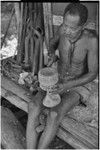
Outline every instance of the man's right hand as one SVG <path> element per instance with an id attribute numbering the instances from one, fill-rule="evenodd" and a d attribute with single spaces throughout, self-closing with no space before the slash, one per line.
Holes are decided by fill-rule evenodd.
<path id="1" fill-rule="evenodd" d="M 48 62 L 47 67 L 51 67 L 52 64 L 58 60 L 58 56 L 56 55 L 52 55 L 54 56 L 50 56 Z"/>

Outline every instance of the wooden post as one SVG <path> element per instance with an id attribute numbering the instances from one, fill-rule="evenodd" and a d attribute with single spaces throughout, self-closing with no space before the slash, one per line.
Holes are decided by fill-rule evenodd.
<path id="1" fill-rule="evenodd" d="M 53 35 L 52 23 L 53 21 L 51 9 L 51 3 L 43 3 L 43 9 L 44 15 L 44 19 L 45 33 L 45 38 L 47 49 L 48 51 L 49 47 L 49 41 L 50 39 Z"/>
<path id="2" fill-rule="evenodd" d="M 47 3 L 48 9 L 48 20 L 49 26 L 49 30 L 50 34 L 49 32 L 49 38 L 51 38 L 53 37 L 53 25 L 52 27 L 53 23 L 53 19 L 52 12 L 52 8 L 51 4 L 53 3 Z M 49 40 L 50 40 L 51 39 L 49 39 Z"/>
<path id="3" fill-rule="evenodd" d="M 45 34 L 45 39 L 47 50 L 49 47 L 49 34 L 48 21 L 48 16 L 47 11 L 48 7 L 47 9 L 47 3 L 43 3 L 43 8 L 44 16 L 44 20 Z"/>

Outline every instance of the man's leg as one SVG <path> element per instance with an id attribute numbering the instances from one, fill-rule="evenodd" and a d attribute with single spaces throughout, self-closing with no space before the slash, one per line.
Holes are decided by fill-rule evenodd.
<path id="1" fill-rule="evenodd" d="M 73 107 L 79 103 L 79 98 L 80 98 L 79 94 L 73 91 L 74 92 L 68 92 L 67 94 L 63 94 L 61 103 L 57 106 L 51 109 L 51 111 L 49 115 L 48 114 L 47 123 L 43 133 L 42 134 L 38 145 L 38 149 L 44 149 L 48 148 L 48 146 L 51 142 L 55 136 L 57 132 L 59 125 L 64 117 L 65 114 L 73 108 Z"/>
<path id="2" fill-rule="evenodd" d="M 35 104 L 34 105 L 32 101 L 29 105 L 29 111 L 27 125 L 26 135 L 27 145 L 27 149 L 35 149 L 36 148 L 37 140 L 39 134 L 36 132 L 36 128 L 39 124 L 39 122 L 38 118 L 40 111 L 39 113 L 39 109 Z M 33 108 L 30 108 L 31 107 Z"/>
<path id="3" fill-rule="evenodd" d="M 37 126 L 39 126 L 39 115 L 42 109 L 42 100 L 45 94 L 44 93 L 44 92 L 39 91 L 38 93 L 34 98 L 29 104 L 29 110 L 28 117 L 27 126 L 26 135 L 27 145 L 27 149 L 35 149 L 37 144 L 37 138 L 38 140 L 39 133 L 37 132 L 36 131 Z"/>

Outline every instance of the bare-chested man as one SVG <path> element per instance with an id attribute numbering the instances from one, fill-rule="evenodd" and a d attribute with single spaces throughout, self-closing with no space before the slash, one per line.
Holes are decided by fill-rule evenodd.
<path id="1" fill-rule="evenodd" d="M 88 17 L 88 12 L 87 8 L 83 5 L 79 3 L 70 3 L 66 8 L 64 12 L 64 17 L 63 24 L 59 27 L 58 31 L 55 35 L 51 40 L 50 43 L 49 55 L 51 58 L 51 62 L 50 60 L 49 65 L 51 65 L 55 59 L 55 52 L 57 48 L 59 51 L 58 69 L 59 77 L 59 82 L 57 86 L 52 92 L 59 93 L 61 96 L 62 100 L 60 104 L 55 107 L 51 108 L 48 115 L 47 120 L 46 126 L 42 134 L 38 143 L 37 145 L 38 134 L 39 135 L 37 131 L 36 132 L 36 128 L 39 124 L 38 117 L 40 113 L 41 101 L 40 103 L 35 105 L 32 101 L 29 105 L 29 114 L 27 128 L 27 148 L 40 148 L 42 149 L 47 148 L 50 143 L 56 134 L 58 127 L 64 116 L 72 107 L 79 103 L 80 95 L 82 93 L 78 93 L 77 90 L 73 90 L 77 87 L 82 86 L 92 81 L 96 78 L 98 71 L 98 43 L 96 35 L 93 31 L 85 29 L 84 28 L 86 22 Z M 44 91 L 40 91 L 40 96 L 41 94 Z M 38 98 L 39 94 L 39 92 L 37 96 Z"/>

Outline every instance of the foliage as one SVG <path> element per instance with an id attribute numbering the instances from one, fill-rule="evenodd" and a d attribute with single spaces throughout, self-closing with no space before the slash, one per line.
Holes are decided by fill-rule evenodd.
<path id="1" fill-rule="evenodd" d="M 1 13 L 11 13 L 12 8 L 14 7 L 14 3 L 8 2 L 1 2 Z"/>
<path id="2" fill-rule="evenodd" d="M 14 7 L 14 3 L 6 2 L 2 2 L 1 5 L 1 34 L 4 35 L 6 31 L 9 21 L 12 11 L 13 7 Z M 11 21 L 10 27 L 9 27 L 7 35 L 8 39 L 11 35 L 16 35 L 17 34 L 16 25 L 16 20 L 15 15 L 14 15 Z"/>

